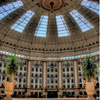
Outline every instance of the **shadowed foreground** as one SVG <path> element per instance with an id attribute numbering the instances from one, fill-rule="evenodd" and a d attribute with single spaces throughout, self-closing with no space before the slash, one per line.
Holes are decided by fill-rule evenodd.
<path id="1" fill-rule="evenodd" d="M 54 99 L 52 98 L 47 99 L 49 98 L 23 98 L 25 99 L 21 98 L 22 99 L 16 98 L 17 99 L 14 98 L 13 100 L 86 100 L 86 98 L 55 98 Z"/>

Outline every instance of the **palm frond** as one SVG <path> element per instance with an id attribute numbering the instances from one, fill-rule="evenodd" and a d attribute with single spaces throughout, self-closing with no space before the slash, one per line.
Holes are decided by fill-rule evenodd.
<path id="1" fill-rule="evenodd" d="M 95 74 L 97 71 L 97 64 L 93 61 L 91 57 L 87 57 L 85 61 L 83 62 L 82 67 L 83 75 L 84 75 L 86 79 L 90 80 L 91 78 L 95 78 Z"/>
<path id="2" fill-rule="evenodd" d="M 15 75 L 18 71 L 19 66 L 19 62 L 18 58 L 14 55 L 15 56 L 9 56 L 7 60 L 6 58 L 5 65 L 5 69 L 7 74 L 9 75 L 14 74 Z"/>

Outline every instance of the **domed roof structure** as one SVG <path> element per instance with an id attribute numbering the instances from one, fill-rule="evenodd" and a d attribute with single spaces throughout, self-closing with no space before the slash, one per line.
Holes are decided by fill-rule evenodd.
<path id="1" fill-rule="evenodd" d="M 1 0 L 0 7 L 0 49 L 15 53 L 22 54 L 27 56 L 46 57 L 56 57 L 71 56 L 84 53 L 88 53 L 92 51 L 98 51 L 99 47 L 99 5 L 97 1 L 87 0 L 16 0 L 8 1 L 4 2 Z"/>

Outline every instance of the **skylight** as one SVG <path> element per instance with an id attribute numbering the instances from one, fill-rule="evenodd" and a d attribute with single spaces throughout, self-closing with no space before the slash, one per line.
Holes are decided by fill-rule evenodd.
<path id="1" fill-rule="evenodd" d="M 1 7 L 0 8 L 0 20 L 1 20 L 6 16 L 9 14 L 22 6 L 23 6 L 23 2 L 22 4 L 21 0 L 18 0 L 18 1 L 10 3 Z"/>
<path id="2" fill-rule="evenodd" d="M 67 36 L 69 35 L 69 31 L 67 26 L 62 15 L 58 16 L 56 16 L 57 27 L 58 33 L 58 37 L 62 37 Z"/>
<path id="3" fill-rule="evenodd" d="M 88 22 L 90 21 L 86 20 L 87 19 L 83 17 L 78 11 L 74 10 L 70 12 L 70 13 L 77 23 L 80 28 L 81 28 L 82 32 L 88 31 L 89 30 L 93 28 L 93 26 Z"/>
<path id="4" fill-rule="evenodd" d="M 23 33 L 23 31 L 30 20 L 34 14 L 34 12 L 33 12 L 29 10 L 30 11 L 27 11 L 15 24 L 10 28 L 21 33 L 22 31 Z"/>
<path id="5" fill-rule="evenodd" d="M 35 33 L 35 36 L 44 37 L 46 37 L 47 30 L 48 22 L 48 16 L 41 16 L 41 18 L 39 22 L 38 26 Z"/>
<path id="6" fill-rule="evenodd" d="M 94 12 L 99 15 L 99 4 L 95 2 L 86 0 L 83 0 L 81 4 L 82 5 L 86 7 Z"/>

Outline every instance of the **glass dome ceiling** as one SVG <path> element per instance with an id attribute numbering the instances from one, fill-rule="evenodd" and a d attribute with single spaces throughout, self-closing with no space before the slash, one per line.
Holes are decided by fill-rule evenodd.
<path id="1" fill-rule="evenodd" d="M 92 26 L 94 25 L 91 25 L 87 19 L 76 10 L 74 10 L 70 12 L 71 15 L 74 19 L 78 25 L 79 27 L 82 31 L 83 32 L 87 31 L 95 27 Z M 18 20 L 12 27 L 11 25 L 11 29 L 12 29 L 21 33 L 22 33 L 25 28 L 31 19 L 34 15 L 35 13 L 32 11 L 30 10 L 28 11 L 19 19 Z M 6 5 L 4 5 L 1 7 L 0 8 L 0 20 L 2 20 L 6 16 L 22 6 L 24 6 L 21 0 L 17 0 L 16 2 L 13 2 Z M 57 26 L 58 36 L 59 37 L 69 36 L 70 34 L 70 33 L 65 21 L 64 20 L 63 15 L 59 15 L 61 16 L 56 16 L 56 22 Z M 35 32 L 35 36 L 44 37 L 46 37 L 48 24 L 48 16 L 41 16 L 41 18 L 39 22 L 38 21 L 38 25 Z M 96 3 L 92 1 L 84 0 L 83 0 L 81 4 L 82 5 L 86 7 L 91 10 L 97 14 L 99 14 L 99 4 Z"/>
<path id="2" fill-rule="evenodd" d="M 47 53 L 47 54 L 53 52 L 60 52 L 60 55 L 62 51 L 63 51 L 67 53 L 67 51 L 70 52 L 75 53 L 75 51 L 90 46 L 95 44 L 98 43 L 98 27 L 99 7 L 99 3 L 91 0 L 75 0 L 71 1 L 65 0 L 63 4 L 61 3 L 59 7 L 57 6 L 57 2 L 54 10 L 49 7 L 49 10 L 44 8 L 43 9 L 44 5 L 43 5 L 37 0 L 32 1 L 30 0 L 29 2 L 25 0 L 15 0 L 14 2 L 10 1 L 5 3 L 1 3 L 0 6 L 0 25 L 1 31 L 0 33 L 2 43 L 6 43 L 6 45 L 11 45 L 11 47 L 9 46 L 7 47 L 12 49 L 13 46 L 17 48 L 19 48 L 19 50 L 26 50 L 29 56 L 29 52 L 33 52 L 35 51 L 40 53 L 40 56 L 43 52 L 43 55 Z M 45 6 L 47 9 L 47 6 L 45 2 Z M 3 37 L 4 39 L 3 41 L 2 39 Z M 4 46 L 3 48 L 6 46 L 2 45 Z"/>

